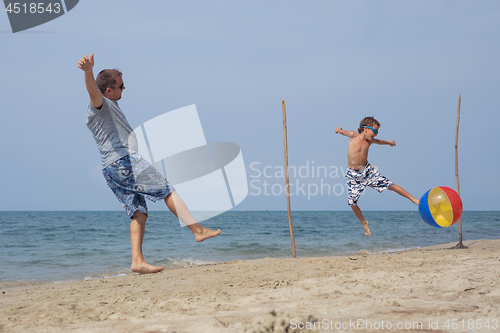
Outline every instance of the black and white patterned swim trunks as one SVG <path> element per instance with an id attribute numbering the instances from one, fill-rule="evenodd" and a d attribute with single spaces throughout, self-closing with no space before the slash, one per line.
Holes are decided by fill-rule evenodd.
<path id="1" fill-rule="evenodd" d="M 363 192 L 366 186 L 372 187 L 380 193 L 386 189 L 390 188 L 394 184 L 391 181 L 378 172 L 376 168 L 368 163 L 364 168 L 357 170 L 348 168 L 346 173 L 348 190 L 348 202 L 349 206 L 355 205 Z"/>

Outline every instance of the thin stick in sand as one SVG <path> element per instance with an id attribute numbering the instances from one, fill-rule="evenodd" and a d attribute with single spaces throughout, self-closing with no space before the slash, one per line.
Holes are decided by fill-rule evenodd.
<path id="1" fill-rule="evenodd" d="M 460 197 L 459 177 L 458 168 L 458 138 L 459 128 L 460 116 L 461 98 L 461 94 L 459 94 L 458 104 L 457 117 L 456 133 L 455 142 L 455 166 L 456 184 L 457 192 Z M 462 226 L 461 219 L 460 217 L 458 221 L 459 231 L 459 243 L 454 247 L 458 249 L 464 248 L 467 248 L 467 246 L 463 245 L 462 240 Z"/>
<path id="2" fill-rule="evenodd" d="M 286 113 L 285 102 L 282 100 L 283 119 L 284 135 L 284 148 L 285 162 L 286 184 L 287 205 L 289 225 L 291 238 L 293 258 L 296 258 L 296 254 L 294 238 L 292 222 L 291 215 L 291 206 L 290 202 L 289 183 L 288 157 L 287 144 L 287 132 L 286 117 Z"/>

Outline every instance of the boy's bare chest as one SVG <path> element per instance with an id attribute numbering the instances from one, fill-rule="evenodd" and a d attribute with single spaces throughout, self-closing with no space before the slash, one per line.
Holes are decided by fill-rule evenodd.
<path id="1" fill-rule="evenodd" d="M 359 138 L 353 138 L 351 141 L 349 146 L 349 150 L 353 153 L 360 153 L 368 151 L 370 144 L 369 142 Z"/>

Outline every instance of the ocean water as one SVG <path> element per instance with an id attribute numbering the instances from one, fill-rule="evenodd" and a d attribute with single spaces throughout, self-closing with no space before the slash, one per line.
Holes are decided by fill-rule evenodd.
<path id="1" fill-rule="evenodd" d="M 0 283 L 29 283 L 33 281 L 64 281 L 117 276 L 131 273 L 129 269 L 131 261 L 128 215 L 121 212 L 1 212 L 0 217 Z M 205 227 L 222 229 L 222 235 L 198 244 L 188 228 L 180 226 L 178 220 L 169 212 L 151 212 L 147 222 L 143 250 L 148 263 L 164 266 L 168 269 L 240 259 L 245 260 L 269 257 L 282 258 L 292 257 L 287 211 L 245 212 L 230 211 L 202 223 Z M 365 236 L 361 225 L 351 211 L 330 212 L 305 211 L 292 213 L 292 218 L 297 256 L 338 256 L 359 252 L 376 253 L 409 249 L 451 242 L 458 242 L 458 223 L 448 228 L 434 228 L 426 224 L 420 217 L 418 211 L 364 212 L 365 218 L 370 221 L 371 237 Z M 462 216 L 463 240 L 500 238 L 500 212 L 483 212 L 464 212 Z"/>

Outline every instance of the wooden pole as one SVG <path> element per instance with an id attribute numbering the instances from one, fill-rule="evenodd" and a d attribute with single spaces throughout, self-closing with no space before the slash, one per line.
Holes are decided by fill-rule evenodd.
<path id="1" fill-rule="evenodd" d="M 456 133 L 455 144 L 455 167 L 456 183 L 456 187 L 458 195 L 460 195 L 459 179 L 458 166 L 458 138 L 459 128 L 460 116 L 461 98 L 461 94 L 459 94 L 458 104 L 457 117 Z M 458 221 L 459 231 L 459 243 L 454 247 L 459 248 L 465 248 L 467 247 L 463 245 L 462 240 L 462 226 L 461 219 L 460 217 Z"/>
<path id="2" fill-rule="evenodd" d="M 287 206 L 288 212 L 288 216 L 289 224 L 291 239 L 292 246 L 293 258 L 296 258 L 296 254 L 293 229 L 291 214 L 290 194 L 289 191 L 289 178 L 288 161 L 287 138 L 286 112 L 285 103 L 286 102 L 282 101 L 283 118 L 284 138 L 284 147 L 285 163 L 286 185 Z"/>

